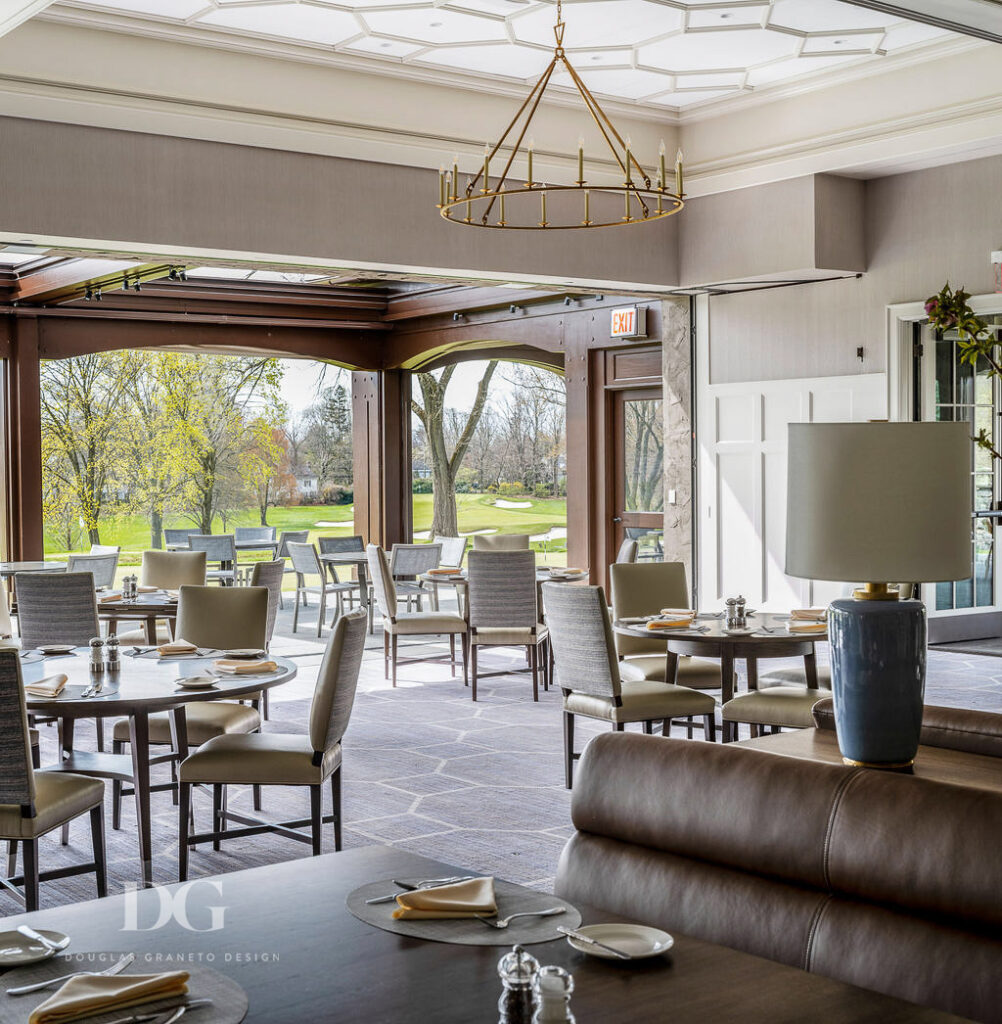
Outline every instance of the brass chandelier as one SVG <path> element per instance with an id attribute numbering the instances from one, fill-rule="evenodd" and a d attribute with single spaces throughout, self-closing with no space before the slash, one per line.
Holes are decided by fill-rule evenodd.
<path id="1" fill-rule="evenodd" d="M 553 57 L 495 146 L 485 145 L 483 164 L 461 191 L 457 155 L 450 171 L 440 168 L 438 208 L 443 218 L 454 224 L 495 229 L 540 230 L 605 227 L 647 223 L 673 215 L 684 207 L 682 152 L 678 151 L 674 167 L 674 191 L 668 188 L 665 143 L 661 142 L 656 184 L 632 151 L 630 139 L 624 140 L 570 62 L 563 47 L 565 24 L 562 18 L 562 0 L 557 0 L 556 43 Z M 622 184 L 590 184 L 585 177 L 584 139 L 580 139 L 577 156 L 577 180 L 572 184 L 551 184 L 533 179 L 534 142 L 527 132 L 557 66 L 564 66 L 623 175 Z M 491 179 L 491 165 L 511 137 L 515 137 L 499 178 Z M 527 167 L 526 180 L 514 182 L 510 171 L 524 149 Z"/>

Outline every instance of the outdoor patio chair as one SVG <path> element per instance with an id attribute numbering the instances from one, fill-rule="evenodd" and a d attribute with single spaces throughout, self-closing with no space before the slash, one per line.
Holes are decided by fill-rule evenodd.
<path id="1" fill-rule="evenodd" d="M 390 572 L 396 586 L 397 600 L 407 599 L 407 611 L 412 611 L 412 602 L 416 602 L 417 611 L 422 611 L 422 597 L 431 596 L 433 610 L 438 610 L 438 595 L 437 588 L 425 589 L 418 577 L 431 569 L 439 567 L 441 563 L 441 544 L 392 544 L 390 556 Z"/>
<path id="2" fill-rule="evenodd" d="M 525 647 L 528 655 L 533 689 L 533 701 L 539 700 L 539 675 L 542 668 L 544 687 L 548 689 L 546 646 L 548 642 L 548 629 L 542 623 L 537 601 L 537 587 L 535 575 L 535 554 L 530 551 L 497 552 L 471 551 L 468 558 L 468 593 L 466 611 L 470 634 L 470 665 L 472 700 L 476 702 L 478 678 L 511 674 L 510 668 L 500 672 L 482 673 L 478 672 L 478 649 L 482 647 L 507 646 Z"/>
<path id="3" fill-rule="evenodd" d="M 638 547 L 637 541 L 628 538 L 623 540 L 617 553 L 616 560 L 617 564 L 635 563 L 637 561 Z"/>
<path id="4" fill-rule="evenodd" d="M 361 553 L 365 551 L 364 539 L 360 534 L 346 537 L 339 537 L 323 536 L 318 538 L 319 551 L 321 555 L 345 553 Z M 333 582 L 337 582 L 338 579 L 335 566 L 330 563 L 322 563 L 331 573 Z M 349 607 L 354 607 L 354 593 L 347 593 Z M 368 588 L 371 594 L 371 583 Z"/>
<path id="5" fill-rule="evenodd" d="M 187 880 L 189 845 L 212 841 L 214 851 L 220 849 L 220 841 L 270 831 L 309 844 L 314 856 L 321 854 L 323 823 L 333 822 L 335 852 L 342 848 L 341 742 L 350 721 L 366 638 L 366 616 L 360 608 L 341 617 L 334 627 L 319 670 L 306 735 L 265 733 L 220 736 L 206 744 L 180 764 L 178 880 Z M 307 787 L 310 791 L 311 811 L 310 818 L 269 823 L 228 811 L 225 792 L 228 785 L 267 785 Z M 192 785 L 213 786 L 213 818 L 210 832 L 189 834 Z M 332 796 L 332 813 L 325 817 L 322 812 L 322 791 L 329 779 Z M 247 827 L 230 829 L 230 821 Z M 309 835 L 297 830 L 310 825 Z"/>
<path id="6" fill-rule="evenodd" d="M 276 528 L 268 526 L 256 526 L 252 527 L 236 527 L 234 533 L 235 542 L 240 543 L 257 543 L 270 544 L 276 540 Z"/>
<path id="7" fill-rule="evenodd" d="M 313 593 L 319 597 L 319 607 L 316 636 L 321 636 L 328 595 L 333 594 L 336 599 L 336 607 L 332 622 L 332 626 L 343 613 L 343 595 L 359 589 L 358 581 L 339 581 L 335 572 L 334 577 L 335 582 L 328 582 L 325 566 L 320 562 L 316 547 L 311 544 L 290 542 L 288 546 L 290 557 L 297 579 L 293 623 L 293 633 L 297 632 L 300 603 L 300 597 L 304 607 L 308 606 L 307 595 Z M 319 585 L 310 587 L 306 581 L 306 576 L 319 576 Z"/>
<path id="8" fill-rule="evenodd" d="M 198 528 L 184 528 L 180 529 L 163 529 L 165 547 L 169 550 L 188 549 L 188 537 L 194 535 L 200 535 L 202 531 Z"/>
<path id="9" fill-rule="evenodd" d="M 288 546 L 289 542 L 304 543 L 308 542 L 309 536 L 309 530 L 304 530 L 300 531 L 283 531 L 279 536 L 276 558 L 284 561 L 289 557 Z M 289 565 L 284 565 L 283 573 L 288 574 L 296 571 Z M 279 602 L 279 607 L 284 609 L 284 601 L 280 591 Z"/>
<path id="10" fill-rule="evenodd" d="M 206 570 L 206 581 L 217 581 L 223 586 L 234 586 L 237 580 L 237 553 L 233 534 L 208 535 L 195 534 L 188 536 L 188 543 L 191 551 L 205 551 L 206 561 L 218 563 L 218 569 Z"/>
<path id="11" fill-rule="evenodd" d="M 468 685 L 468 628 L 464 617 L 456 613 L 436 611 L 397 612 L 398 595 L 385 552 L 380 546 L 369 544 L 367 548 L 368 564 L 375 596 L 383 615 L 384 651 L 384 678 L 390 678 L 392 668 L 392 686 L 397 686 L 398 636 L 415 636 L 448 635 L 450 640 L 450 662 L 453 676 L 455 673 L 455 638 L 458 634 L 462 640 L 462 652 L 464 685 Z M 438 660 L 436 656 L 406 659 L 410 661 Z"/>
<path id="12" fill-rule="evenodd" d="M 268 589 L 269 595 L 266 637 L 266 646 L 270 645 L 274 631 L 280 600 L 282 582 L 284 578 L 285 564 L 283 558 L 272 561 L 263 561 L 254 563 L 250 580 L 250 587 L 264 587 Z"/>
<path id="13" fill-rule="evenodd" d="M 180 588 L 176 635 L 202 648 L 221 650 L 236 648 L 266 648 L 268 594 L 264 587 L 224 588 L 185 585 Z M 208 701 L 189 704 L 186 709 L 187 738 L 189 747 L 200 746 L 216 736 L 259 731 L 261 718 L 258 708 L 260 693 L 243 698 L 251 705 L 227 701 Z M 151 745 L 174 746 L 170 712 L 154 712 L 149 717 L 149 741 Z M 115 722 L 113 729 L 113 752 L 122 753 L 130 739 L 129 720 L 123 719 Z M 113 782 L 112 823 L 115 830 L 121 827 L 121 798 L 134 792 L 123 788 L 121 780 Z M 151 792 L 174 788 L 175 782 L 152 785 Z M 175 748 L 170 762 L 173 775 L 180 755 Z M 255 808 L 260 804 L 260 794 L 255 792 Z"/>
<path id="14" fill-rule="evenodd" d="M 90 548 L 89 554 L 94 555 L 106 555 L 111 554 L 120 555 L 121 549 L 120 545 L 112 545 L 92 544 Z"/>
<path id="15" fill-rule="evenodd" d="M 498 551 L 529 550 L 530 546 L 530 535 L 504 534 L 487 535 L 475 534 L 473 538 L 473 550 Z"/>
<path id="16" fill-rule="evenodd" d="M 623 678 L 605 596 L 600 586 L 568 586 L 558 583 L 546 583 L 542 586 L 545 615 L 555 656 L 556 680 L 563 693 L 565 785 L 570 790 L 573 779 L 573 762 L 581 756 L 574 752 L 574 719 L 579 715 L 608 722 L 615 731 L 623 731 L 628 723 L 642 723 L 644 732 L 653 734 L 654 722 L 661 721 L 661 733 L 668 737 L 673 719 L 684 719 L 689 726 L 696 717 L 702 717 L 704 733 L 708 740 L 714 741 L 716 700 L 708 694 L 687 687 Z"/>
<path id="17" fill-rule="evenodd" d="M 93 576 L 95 589 L 112 588 L 114 584 L 119 558 L 117 551 L 113 554 L 69 554 L 67 562 L 67 572 L 90 572 Z"/>
<path id="18" fill-rule="evenodd" d="M 440 565 L 449 567 L 453 566 L 458 567 L 462 566 L 469 540 L 467 537 L 445 537 L 436 535 L 433 543 L 441 545 Z"/>
<path id="19" fill-rule="evenodd" d="M 685 568 L 681 562 L 635 562 L 610 565 L 610 576 L 613 620 L 625 618 L 659 614 L 662 608 L 688 609 L 690 604 Z M 648 638 L 617 634 L 615 638 L 616 648 L 621 660 L 620 671 L 624 679 L 654 682 L 666 682 L 667 640 L 655 637 Z M 680 656 L 675 682 L 696 689 L 712 690 L 721 688 L 720 662 Z"/>
<path id="20" fill-rule="evenodd" d="M 103 801 L 105 788 L 102 780 L 73 773 L 35 771 L 32 756 L 32 745 L 18 651 L 12 649 L 0 650 L 0 839 L 9 842 L 7 877 L 8 886 L 23 886 L 25 909 L 30 912 L 38 909 L 40 881 L 94 871 L 96 878 L 98 898 L 107 896 Z M 39 838 L 89 812 L 94 860 L 86 864 L 44 872 L 39 871 Z M 23 873 L 16 875 L 16 856 L 18 843 L 21 848 Z"/>

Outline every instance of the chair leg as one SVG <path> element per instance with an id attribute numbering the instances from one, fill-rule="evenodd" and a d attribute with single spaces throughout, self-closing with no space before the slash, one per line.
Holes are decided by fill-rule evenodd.
<path id="1" fill-rule="evenodd" d="M 617 732 L 625 732 L 625 723 L 614 723 L 613 729 Z"/>
<path id="2" fill-rule="evenodd" d="M 397 671 L 398 649 L 398 637 L 396 633 L 392 634 L 390 643 L 391 647 L 391 660 L 392 686 L 395 688 L 397 684 Z"/>
<path id="3" fill-rule="evenodd" d="M 752 739 L 760 737 L 760 726 L 756 723 L 751 723 L 749 726 L 750 732 L 750 736 Z"/>
<path id="4" fill-rule="evenodd" d="M 112 789 L 112 828 L 115 830 L 121 830 L 122 788 L 122 780 L 114 779 Z M 113 752 L 116 754 L 122 754 L 124 745 L 123 742 L 118 740 L 113 740 Z"/>
<path id="5" fill-rule="evenodd" d="M 70 824 L 68 820 L 61 826 L 61 845 L 66 847 L 69 843 L 69 832 Z"/>
<path id="6" fill-rule="evenodd" d="M 93 854 L 94 858 L 97 890 L 99 899 L 107 896 L 107 866 L 105 846 L 104 815 L 103 802 L 91 809 L 90 814 Z"/>
<path id="7" fill-rule="evenodd" d="M 565 787 L 571 790 L 573 778 L 574 744 L 574 717 L 572 713 L 564 711 L 563 720 L 565 767 Z"/>
<path id="8" fill-rule="evenodd" d="M 642 723 L 643 727 L 644 734 L 649 735 L 653 735 L 653 721 L 647 720 Z"/>
<path id="9" fill-rule="evenodd" d="M 213 815 L 212 832 L 217 834 L 212 843 L 213 850 L 217 852 L 220 850 L 220 840 L 218 833 L 223 832 L 224 821 L 222 817 L 223 784 L 213 784 Z"/>
<path id="10" fill-rule="evenodd" d="M 665 718 L 662 722 L 662 736 L 667 738 L 670 737 L 671 725 L 672 723 L 670 718 Z"/>
<path id="11" fill-rule="evenodd" d="M 555 678 L 555 660 L 552 641 L 548 639 L 548 649 L 547 653 L 548 663 L 548 671 L 550 683 L 553 683 Z"/>
<path id="12" fill-rule="evenodd" d="M 325 613 L 326 611 L 326 589 L 322 586 L 319 602 L 319 608 L 316 634 L 318 638 L 321 636 Z"/>
<path id="13" fill-rule="evenodd" d="M 187 881 L 189 848 L 187 840 L 190 830 L 191 792 L 191 784 L 182 782 L 179 785 L 178 843 L 178 878 L 179 882 Z"/>
<path id="14" fill-rule="evenodd" d="M 38 743 L 35 743 L 31 748 L 31 759 L 33 768 L 40 769 L 41 765 L 40 756 L 40 747 Z"/>
<path id="15" fill-rule="evenodd" d="M 102 718 L 95 719 L 97 750 L 102 753 L 105 749 L 104 726 L 104 721 Z"/>
<path id="16" fill-rule="evenodd" d="M 477 701 L 478 662 L 478 646 L 475 644 L 471 644 L 471 653 L 470 657 L 471 673 L 471 694 L 473 703 Z"/>
<path id="17" fill-rule="evenodd" d="M 390 645 L 390 634 L 384 629 L 383 640 L 384 638 L 384 679 L 389 679 L 390 657 L 389 649 Z"/>
<path id="18" fill-rule="evenodd" d="M 292 630 L 293 634 L 297 633 L 301 591 L 298 582 L 295 593 L 294 610 Z"/>
<path id="19" fill-rule="evenodd" d="M 541 664 L 543 679 L 544 692 L 548 692 L 550 687 L 550 658 L 549 653 L 550 641 L 548 637 L 543 642 L 539 656 Z"/>
<path id="20" fill-rule="evenodd" d="M 342 848 L 342 803 L 341 770 L 339 766 L 332 775 L 330 780 L 333 806 L 333 823 L 334 827 L 335 851 L 340 852 Z"/>
<path id="21" fill-rule="evenodd" d="M 464 686 L 469 686 L 470 639 L 469 633 L 465 632 L 461 636 L 463 660 L 463 672 Z"/>
<path id="22" fill-rule="evenodd" d="M 688 716 L 686 720 L 686 734 L 688 739 L 693 739 L 693 720 L 692 716 Z"/>
<path id="23" fill-rule="evenodd" d="M 22 859 L 23 863 L 25 908 L 29 913 L 38 909 L 39 887 L 38 841 L 34 839 L 26 839 L 22 841 Z"/>
<path id="24" fill-rule="evenodd" d="M 449 634 L 450 646 L 450 657 L 451 677 L 455 679 L 456 671 L 456 642 L 455 644 L 456 634 Z"/>
<path id="25" fill-rule="evenodd" d="M 529 647 L 533 694 L 534 703 L 539 701 L 539 691 L 538 650 L 537 645 L 534 644 Z"/>
<path id="26" fill-rule="evenodd" d="M 310 786 L 311 806 L 311 821 L 312 855 L 317 857 L 321 852 L 322 828 L 322 785 Z"/>
<path id="27" fill-rule="evenodd" d="M 17 853 L 17 840 L 9 840 L 8 846 L 6 878 L 11 878 L 16 875 Z"/>
<path id="28" fill-rule="evenodd" d="M 262 811 L 262 786 L 257 784 L 252 786 L 253 800 L 253 806 L 255 811 Z"/>
<path id="29" fill-rule="evenodd" d="M 709 714 L 704 716 L 704 738 L 711 742 L 715 742 L 716 738 L 715 714 Z"/>

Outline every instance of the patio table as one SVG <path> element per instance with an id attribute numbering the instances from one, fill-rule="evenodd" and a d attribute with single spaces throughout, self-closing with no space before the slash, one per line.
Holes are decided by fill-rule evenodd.
<path id="1" fill-rule="evenodd" d="M 221 677 L 214 688 L 207 690 L 180 689 L 174 681 L 180 677 L 199 675 L 211 666 L 212 658 L 158 660 L 124 655 L 120 672 L 93 675 L 89 669 L 89 650 L 80 648 L 70 655 L 22 660 L 22 674 L 26 684 L 60 672 L 68 677 L 67 685 L 57 698 L 26 695 L 28 713 L 62 719 L 62 748 L 60 761 L 47 769 L 82 773 L 100 778 L 131 782 L 135 785 L 142 881 L 151 886 L 153 868 L 150 805 L 150 766 L 171 759 L 171 753 L 150 757 L 149 714 L 159 711 L 172 712 L 178 754 L 182 760 L 188 753 L 185 706 L 190 703 L 243 698 L 291 680 L 297 673 L 296 663 L 286 658 L 272 657 L 279 669 L 273 673 Z M 130 728 L 130 754 L 79 751 L 72 749 L 75 720 L 102 717 L 128 716 Z M 97 680 L 103 681 L 103 691 L 94 697 L 84 698 L 81 693 Z"/>
<path id="2" fill-rule="evenodd" d="M 369 633 L 374 634 L 374 616 L 369 597 L 367 573 L 368 569 L 368 557 L 365 551 L 344 551 L 324 554 L 319 555 L 322 565 L 354 567 L 357 571 L 360 596 L 360 605 L 367 612 L 369 625 Z"/>
<path id="3" fill-rule="evenodd" d="M 785 618 L 778 618 L 767 613 L 759 613 L 749 621 L 759 630 L 755 634 L 731 635 L 725 632 L 723 619 L 698 619 L 697 624 L 706 630 L 700 633 L 686 628 L 650 630 L 642 623 L 617 621 L 612 625 L 616 633 L 648 639 L 662 639 L 666 641 L 666 681 L 675 682 L 679 656 L 686 655 L 721 660 L 722 704 L 734 696 L 734 675 L 735 661 L 745 659 L 750 689 L 757 689 L 757 663 L 759 659 L 803 657 L 808 685 L 814 688 L 818 686 L 815 647 L 815 643 L 827 640 L 827 632 L 812 633 L 808 636 L 785 632 Z"/>

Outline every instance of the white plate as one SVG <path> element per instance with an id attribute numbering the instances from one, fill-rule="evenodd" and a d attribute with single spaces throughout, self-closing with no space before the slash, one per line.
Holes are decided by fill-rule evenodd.
<path id="1" fill-rule="evenodd" d="M 74 645 L 70 644 L 48 644 L 41 645 L 37 648 L 42 654 L 49 655 L 70 654 L 74 649 Z"/>
<path id="2" fill-rule="evenodd" d="M 0 932 L 0 965 L 8 966 L 34 963 L 51 958 L 55 953 L 36 941 L 28 938 L 16 931 Z M 61 942 L 67 936 L 56 931 L 40 928 L 39 933 L 53 942 Z"/>
<path id="3" fill-rule="evenodd" d="M 661 955 L 670 950 L 674 943 L 673 937 L 667 933 L 651 927 L 623 923 L 582 926 L 576 930 L 582 934 L 620 950 L 635 959 L 648 958 Z M 621 960 L 612 953 L 567 935 L 567 942 L 578 951 L 601 958 L 612 960 Z"/>
<path id="4" fill-rule="evenodd" d="M 734 628 L 725 628 L 723 630 L 723 634 L 730 636 L 745 636 L 750 635 L 756 632 L 756 628 L 752 627 Z"/>
<path id="5" fill-rule="evenodd" d="M 190 677 L 180 677 L 175 680 L 175 684 L 179 687 L 186 689 L 199 690 L 209 689 L 217 685 L 219 681 L 218 677 L 206 676 L 194 676 Z"/>
<path id="6" fill-rule="evenodd" d="M 259 648 L 256 649 L 232 649 L 219 652 L 227 658 L 242 659 L 254 659 L 263 658 L 267 653 Z"/>

